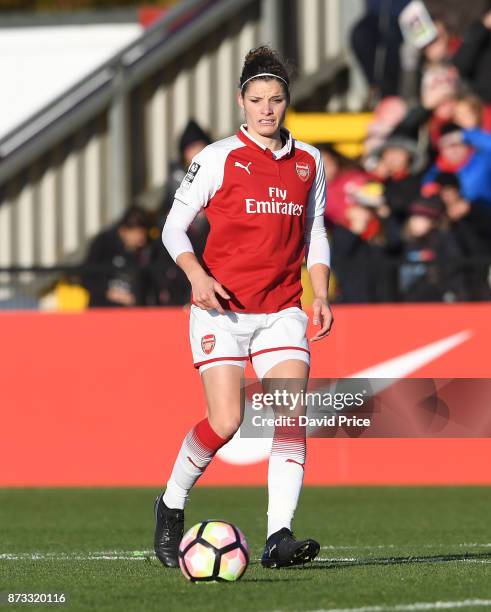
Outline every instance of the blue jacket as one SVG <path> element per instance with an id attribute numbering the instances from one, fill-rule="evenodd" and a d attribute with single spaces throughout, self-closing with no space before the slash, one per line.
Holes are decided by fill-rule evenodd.
<path id="1" fill-rule="evenodd" d="M 461 187 L 461 192 L 465 199 L 471 202 L 479 201 L 483 204 L 491 206 L 491 134 L 484 132 L 478 128 L 473 130 L 463 130 L 463 138 L 465 143 L 473 147 L 474 151 L 464 166 L 459 169 L 456 173 L 459 179 Z M 423 177 L 423 184 L 433 182 L 438 174 L 443 171 L 436 162 Z"/>

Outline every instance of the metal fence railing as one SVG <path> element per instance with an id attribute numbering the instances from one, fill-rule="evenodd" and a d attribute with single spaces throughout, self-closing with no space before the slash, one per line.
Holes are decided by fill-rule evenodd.
<path id="1" fill-rule="evenodd" d="M 143 261 L 137 264 L 120 266 L 111 264 L 44 267 L 20 267 L 0 268 L 0 311 L 19 310 L 82 311 L 90 307 L 139 307 L 178 306 L 188 304 L 191 296 L 188 282 L 181 271 L 169 261 L 165 266 L 157 262 Z M 359 283 L 360 276 L 351 279 L 346 276 L 350 271 L 349 266 L 334 267 L 334 293 L 330 296 L 333 302 L 361 303 L 440 302 L 480 301 L 491 300 L 491 258 L 470 258 L 440 263 L 419 263 L 404 261 L 397 258 L 385 258 L 374 262 L 367 262 L 360 270 L 366 290 Z M 347 284 L 351 281 L 356 284 L 356 290 Z"/>
<path id="2" fill-rule="evenodd" d="M 116 220 L 130 203 L 145 196 L 148 202 L 164 185 L 168 177 L 169 163 L 176 158 L 178 139 L 188 120 L 193 118 L 216 138 L 228 135 L 237 127 L 241 119 L 234 95 L 244 55 L 253 47 L 266 43 L 276 46 L 298 65 L 298 77 L 293 86 L 294 101 L 306 95 L 311 98 L 318 83 L 318 73 L 325 80 L 334 74 L 328 67 L 338 70 L 347 48 L 347 33 L 363 6 L 362 0 L 183 0 L 138 39 L 0 140 L 0 266 L 51 266 L 75 257 L 101 228 Z"/>

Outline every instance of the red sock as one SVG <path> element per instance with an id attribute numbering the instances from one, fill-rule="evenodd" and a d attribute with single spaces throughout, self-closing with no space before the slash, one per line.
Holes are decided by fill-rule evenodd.
<path id="1" fill-rule="evenodd" d="M 190 489 L 203 473 L 216 453 L 229 440 L 219 436 L 212 428 L 207 418 L 201 421 L 186 435 L 173 468 L 164 496 L 164 503 L 170 508 L 184 508 Z"/>
<path id="2" fill-rule="evenodd" d="M 205 418 L 195 426 L 193 432 L 195 437 L 204 448 L 214 452 L 218 451 L 229 439 L 222 438 L 214 431 L 209 422 L 208 418 Z"/>

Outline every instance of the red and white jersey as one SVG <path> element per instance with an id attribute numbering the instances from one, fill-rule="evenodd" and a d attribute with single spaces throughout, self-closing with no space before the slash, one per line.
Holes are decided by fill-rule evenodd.
<path id="1" fill-rule="evenodd" d="M 287 130 L 281 130 L 286 143 L 280 151 L 273 152 L 251 137 L 243 125 L 236 135 L 209 145 L 194 158 L 174 198 L 198 211 L 204 207 L 211 228 L 203 256 L 205 268 L 226 290 L 231 297 L 229 301 L 219 298 L 224 308 L 232 311 L 254 313 L 273 313 L 292 306 L 299 306 L 302 289 L 300 280 L 305 251 L 305 218 L 323 215 L 326 201 L 326 187 L 324 170 L 320 152 L 310 145 L 293 139 Z"/>

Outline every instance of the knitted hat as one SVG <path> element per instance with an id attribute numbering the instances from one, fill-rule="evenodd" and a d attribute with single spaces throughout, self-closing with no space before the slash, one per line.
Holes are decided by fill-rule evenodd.
<path id="1" fill-rule="evenodd" d="M 449 122 L 444 124 L 441 128 L 440 133 L 440 137 L 442 137 L 452 133 L 459 132 L 459 133 L 463 130 L 460 126 L 453 122 Z"/>
<path id="2" fill-rule="evenodd" d="M 191 119 L 186 126 L 181 136 L 179 143 L 179 150 L 182 156 L 186 147 L 196 142 L 202 141 L 207 144 L 211 144 L 211 140 L 208 134 L 199 126 L 195 120 Z"/>
<path id="3" fill-rule="evenodd" d="M 438 147 L 439 147 L 451 144 L 457 144 L 462 142 L 462 128 L 453 122 L 450 122 L 443 125 L 440 131 L 440 136 L 438 142 Z"/>
<path id="4" fill-rule="evenodd" d="M 380 159 L 385 151 L 390 148 L 398 148 L 407 151 L 411 158 L 410 171 L 414 173 L 420 171 L 424 166 L 426 162 L 426 156 L 423 151 L 419 148 L 418 143 L 414 140 L 403 135 L 399 135 L 395 131 L 382 145 L 371 152 L 365 160 L 365 166 L 369 168 L 377 163 Z"/>
<path id="5" fill-rule="evenodd" d="M 409 211 L 411 215 L 416 215 L 426 217 L 437 221 L 441 216 L 444 210 L 444 206 L 439 196 L 434 195 L 430 197 L 422 197 L 411 204 Z"/>
<path id="6" fill-rule="evenodd" d="M 459 177 L 455 174 L 451 172 L 441 172 L 435 177 L 434 182 L 441 187 L 453 187 L 460 190 L 460 186 L 461 188 Z"/>

